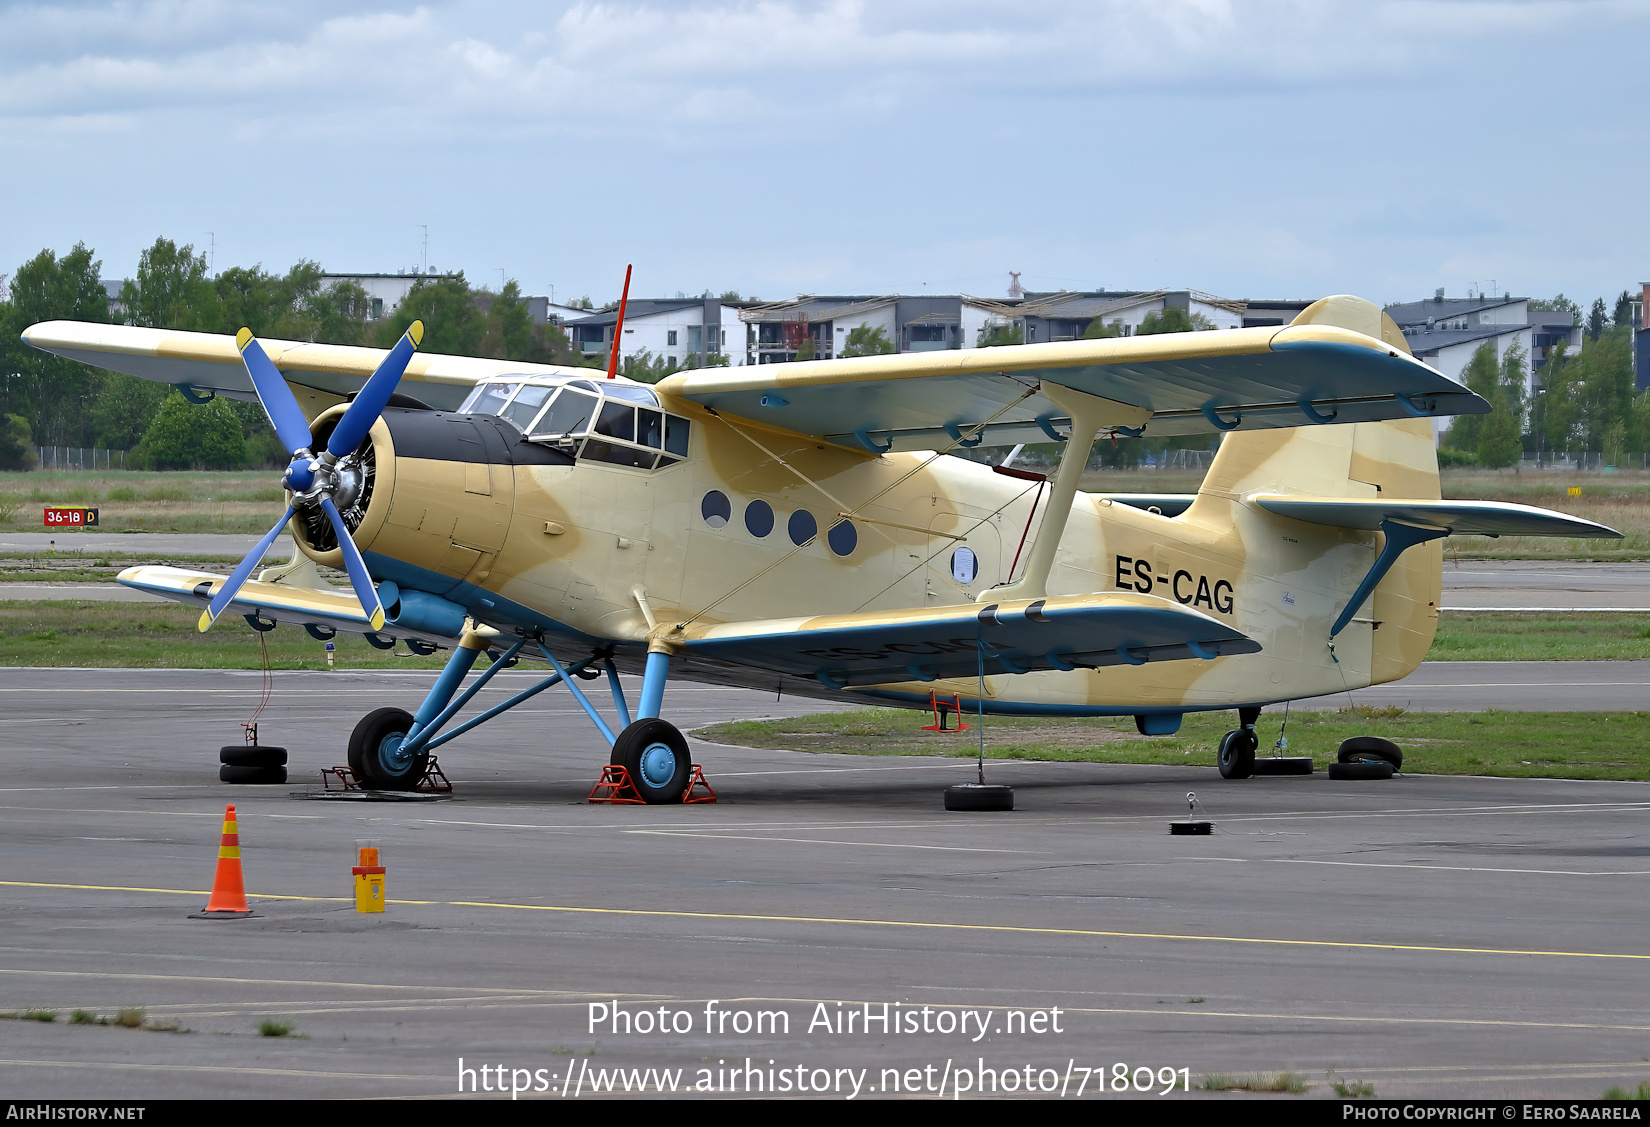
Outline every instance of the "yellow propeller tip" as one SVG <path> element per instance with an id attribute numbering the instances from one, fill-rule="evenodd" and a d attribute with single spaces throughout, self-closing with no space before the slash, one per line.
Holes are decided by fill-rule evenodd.
<path id="1" fill-rule="evenodd" d="M 414 344 L 416 346 L 420 345 L 424 334 L 424 327 L 421 320 L 416 320 L 408 327 L 407 334 Z"/>
<path id="2" fill-rule="evenodd" d="M 250 329 L 246 327 L 242 327 L 237 333 L 235 338 L 238 349 L 244 350 L 247 345 L 253 338 L 253 334 Z"/>
<path id="3" fill-rule="evenodd" d="M 208 631 L 214 623 L 209 609 L 203 612 L 198 622 L 198 631 L 204 633 Z"/>
<path id="4" fill-rule="evenodd" d="M 385 614 L 381 608 L 376 608 L 373 613 L 370 619 L 370 624 L 375 632 L 381 630 L 385 623 Z"/>

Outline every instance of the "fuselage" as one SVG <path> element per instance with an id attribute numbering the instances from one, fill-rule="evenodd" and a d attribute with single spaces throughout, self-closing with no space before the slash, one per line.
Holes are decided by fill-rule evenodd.
<path id="1" fill-rule="evenodd" d="M 570 657 L 610 648 L 622 667 L 638 668 L 650 638 L 682 626 L 684 636 L 720 623 L 990 601 L 992 588 L 1020 575 L 1045 513 L 1046 488 L 967 459 L 929 452 L 870 454 L 714 413 L 628 384 L 623 399 L 609 396 L 574 441 L 533 424 L 472 396 L 469 413 L 388 410 L 372 432 L 377 472 L 354 534 L 376 577 L 450 601 L 499 631 L 539 632 Z M 1330 643 L 1329 625 L 1375 557 L 1376 535 L 1280 518 L 1244 501 L 1244 494 L 1269 487 L 1331 495 L 1376 495 L 1383 463 L 1393 475 L 1415 477 L 1420 447 L 1381 454 L 1407 436 L 1367 424 L 1230 436 L 1202 492 L 1180 515 L 1162 515 L 1104 495 L 1078 492 L 1048 583 L 1048 595 L 1127 590 L 1190 606 L 1260 641 L 1261 652 L 1214 659 L 987 677 L 983 689 L 987 709 L 1006 713 L 1125 714 L 1226 708 L 1318 695 L 1404 676 L 1424 657 L 1436 623 L 1440 562 L 1436 544 L 1411 552 L 1380 586 L 1368 607 Z M 833 695 L 816 681 L 695 659 L 682 662 L 674 676 L 819 696 Z M 847 690 L 886 703 L 927 704 L 929 693 L 978 699 L 982 685 L 972 679 Z M 299 532 L 306 550 L 326 564 L 332 555 Z"/>

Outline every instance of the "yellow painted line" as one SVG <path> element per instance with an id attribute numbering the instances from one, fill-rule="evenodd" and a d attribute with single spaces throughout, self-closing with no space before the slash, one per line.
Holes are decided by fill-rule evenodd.
<path id="1" fill-rule="evenodd" d="M 654 910 L 497 902 L 389 900 L 391 904 L 451 906 L 615 916 L 904 928 L 1017 935 L 1181 941 L 1291 947 L 1514 956 L 1530 956 L 1650 961 L 1650 954 L 1466 947 L 1435 945 L 1157 933 L 921 921 Z M 0 881 L 0 886 L 155 893 L 196 896 L 210 895 L 206 891 L 6 881 Z M 348 902 L 351 898 L 247 893 L 251 899 L 333 902 Z"/>

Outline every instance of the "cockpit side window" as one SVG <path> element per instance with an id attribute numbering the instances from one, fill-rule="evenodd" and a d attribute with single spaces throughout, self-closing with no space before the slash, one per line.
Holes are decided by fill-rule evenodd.
<path id="1" fill-rule="evenodd" d="M 585 433 L 594 415 L 598 401 L 595 396 L 568 388 L 563 388 L 532 431 L 533 436 L 556 436 Z"/>
<path id="2" fill-rule="evenodd" d="M 513 423 L 524 432 L 528 432 L 534 419 L 555 389 L 549 386 L 528 384 L 522 387 L 514 399 L 503 412 L 503 416 Z"/>
<path id="3" fill-rule="evenodd" d="M 503 406 L 520 385 L 516 383 L 486 382 L 478 385 L 460 408 L 460 413 L 475 414 L 499 414 Z"/>
<path id="4" fill-rule="evenodd" d="M 497 415 L 511 422 L 533 442 L 549 445 L 587 461 L 599 461 L 640 469 L 660 469 L 677 463 L 688 454 L 690 421 L 659 410 L 657 395 L 648 387 L 617 383 L 524 376 L 484 381 L 476 386 L 459 410 L 464 413 Z"/>

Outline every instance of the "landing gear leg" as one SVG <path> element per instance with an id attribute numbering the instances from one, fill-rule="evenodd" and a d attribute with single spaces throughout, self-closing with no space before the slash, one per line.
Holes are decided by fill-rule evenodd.
<path id="1" fill-rule="evenodd" d="M 1222 777 L 1230 779 L 1248 778 L 1253 774 L 1258 741 L 1254 728 L 1261 711 L 1259 707 L 1244 707 L 1239 709 L 1240 728 L 1229 731 L 1221 738 L 1217 753 L 1217 764 Z"/>
<path id="2" fill-rule="evenodd" d="M 659 718 L 665 684 L 668 677 L 670 658 L 667 652 L 650 652 L 646 659 L 637 720 L 627 725 L 614 740 L 609 763 L 625 767 L 636 789 L 647 803 L 656 804 L 680 802 L 690 783 L 692 766 L 686 738 L 673 725 Z"/>

